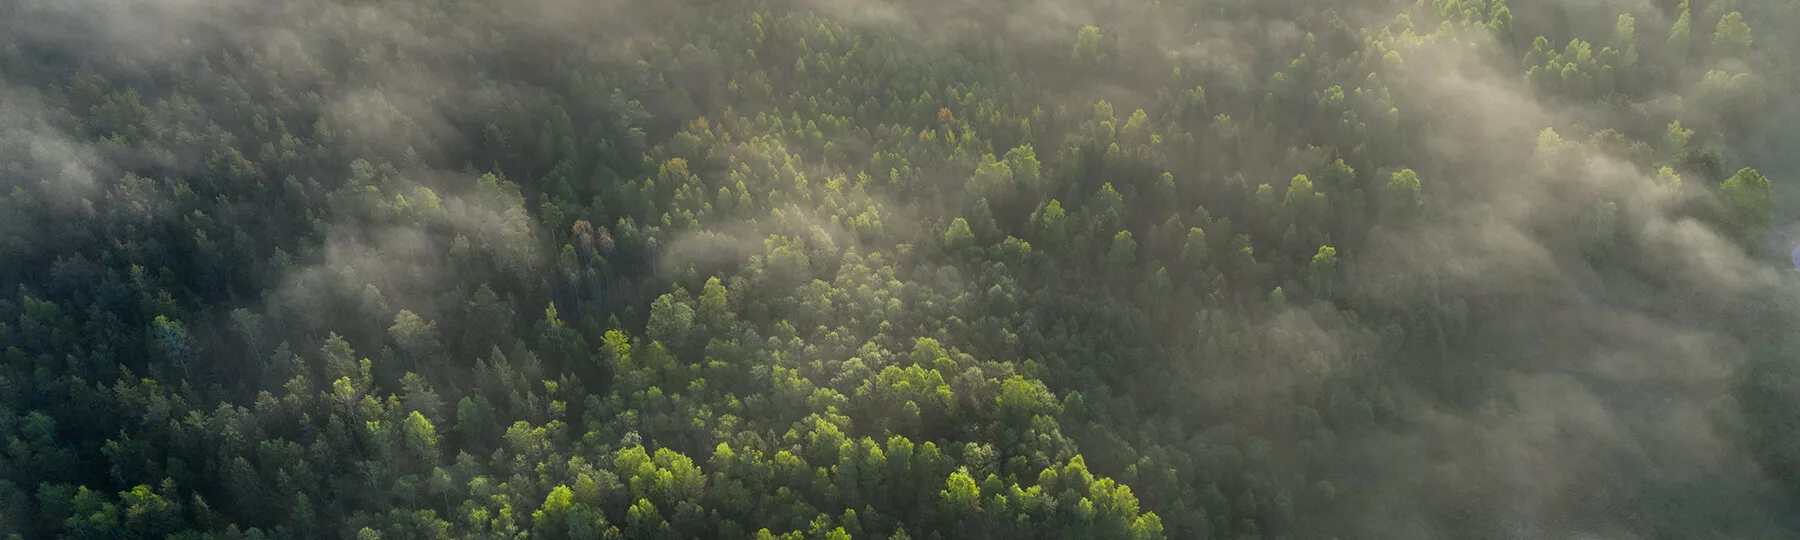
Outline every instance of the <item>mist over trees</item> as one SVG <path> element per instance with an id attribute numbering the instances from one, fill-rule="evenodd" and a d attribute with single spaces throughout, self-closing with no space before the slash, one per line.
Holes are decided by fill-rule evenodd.
<path id="1" fill-rule="evenodd" d="M 1620 1 L 1508 0 L 1046 0 L 692 0 L 0 0 L 0 538 L 887 538 L 1795 538 L 1800 524 L 1800 288 L 1791 269 L 1796 96 L 1800 94 L 1800 2 L 1793 0 Z"/>

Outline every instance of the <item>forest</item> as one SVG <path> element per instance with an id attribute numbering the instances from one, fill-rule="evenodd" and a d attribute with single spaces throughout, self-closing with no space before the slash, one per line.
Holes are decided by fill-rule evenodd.
<path id="1" fill-rule="evenodd" d="M 0 538 L 10 539 L 1202 539 L 1800 538 L 1800 278 L 1790 260 L 1800 225 L 1800 0 L 0 0 Z"/>

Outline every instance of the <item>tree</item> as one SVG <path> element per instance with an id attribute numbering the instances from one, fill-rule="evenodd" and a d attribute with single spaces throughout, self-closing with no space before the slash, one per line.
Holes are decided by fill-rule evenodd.
<path id="1" fill-rule="evenodd" d="M 264 356 L 264 351 L 260 349 L 261 317 L 243 308 L 238 308 L 231 311 L 230 316 L 232 323 L 232 330 L 239 334 L 248 348 L 250 355 L 258 359 L 259 367 L 267 368 Z"/>
<path id="2" fill-rule="evenodd" d="M 1314 295 L 1323 298 L 1329 298 L 1332 294 L 1332 287 L 1336 278 L 1338 259 L 1337 250 L 1331 246 L 1327 245 L 1319 248 L 1317 253 L 1313 256 L 1307 270 L 1307 278 L 1308 286 Z"/>
<path id="3" fill-rule="evenodd" d="M 1087 209 L 1093 232 L 1102 235 L 1112 235 L 1119 231 L 1124 225 L 1125 202 L 1123 198 L 1114 188 L 1111 182 L 1104 184 L 1095 194 Z"/>
<path id="4" fill-rule="evenodd" d="M 1772 224 L 1773 203 L 1768 179 L 1753 169 L 1743 168 L 1724 182 L 1719 189 L 1727 220 L 1733 236 L 1747 249 L 1752 249 L 1761 243 Z"/>
<path id="5" fill-rule="evenodd" d="M 409 310 L 402 310 L 396 315 L 393 325 L 388 328 L 388 333 L 404 354 L 411 359 L 415 370 L 421 369 L 420 365 L 429 359 L 433 359 L 440 354 L 441 347 L 435 322 L 428 322 Z"/>
<path id="6" fill-rule="evenodd" d="M 1130 537 L 1134 540 L 1151 540 L 1164 538 L 1164 533 L 1162 521 L 1154 512 L 1149 512 L 1137 517 L 1130 525 Z"/>
<path id="7" fill-rule="evenodd" d="M 583 358 L 588 353 L 588 347 L 585 339 L 577 329 L 568 325 L 562 318 L 555 302 L 553 301 L 546 306 L 544 318 L 537 324 L 537 334 L 538 349 L 553 361 L 564 364 L 573 363 Z"/>
<path id="8" fill-rule="evenodd" d="M 1108 262 L 1113 269 L 1118 272 L 1124 272 L 1134 267 L 1137 260 L 1137 245 L 1130 231 L 1121 230 L 1113 237 L 1108 256 Z"/>
<path id="9" fill-rule="evenodd" d="M 1010 149 L 1005 153 L 1004 162 L 1020 192 L 1034 199 L 1031 203 L 1036 204 L 1035 197 L 1041 196 L 1044 189 L 1040 163 L 1031 144 L 1025 144 Z"/>
<path id="10" fill-rule="evenodd" d="M 942 24 L 930 10 L 887 10 L 909 23 L 868 25 L 851 14 L 784 2 L 684 4 L 627 18 L 630 33 L 572 23 L 607 20 L 609 2 L 559 2 L 553 18 L 509 16 L 497 2 L 283 2 L 280 16 L 214 9 L 204 21 L 111 3 L 10 2 L 0 48 L 0 401 L 0 537 L 10 538 L 1109 538 L 1378 538 L 1392 523 L 1339 517 L 1348 509 L 1385 517 L 1413 486 L 1440 500 L 1398 513 L 1480 538 L 1508 535 L 1493 512 L 1451 512 L 1494 501 L 1493 465 L 1458 444 L 1439 449 L 1464 483 L 1362 486 L 1419 460 L 1343 460 L 1389 433 L 1434 435 L 1429 405 L 1505 419 L 1538 404 L 1506 397 L 1526 358 L 1545 356 L 1582 373 L 1613 343 L 1653 360 L 1683 352 L 1683 336 L 1730 336 L 1726 393 L 1669 392 L 1668 410 L 1711 410 L 1695 428 L 1742 447 L 1694 464 L 1714 477 L 1703 491 L 1664 477 L 1584 486 L 1595 501 L 1657 495 L 1656 520 L 1608 519 L 1615 536 L 1798 537 L 1769 485 L 1800 486 L 1792 331 L 1800 303 L 1779 280 L 1738 279 L 1770 290 L 1710 286 L 1705 280 L 1767 274 L 1739 258 L 1657 251 L 1654 264 L 1617 265 L 1674 232 L 1762 245 L 1775 197 L 1768 179 L 1726 169 L 1759 153 L 1761 127 L 1791 105 L 1792 53 L 1774 31 L 1799 26 L 1791 9 L 1738 0 L 1679 6 L 1649 37 L 1636 35 L 1645 3 L 1589 2 L 1577 17 L 1558 17 L 1558 3 L 1448 0 L 1382 7 L 1209 0 L 1107 3 L 1041 41 L 1017 26 L 1057 22 L 1006 5 L 951 9 L 969 24 Z M 1506 92 L 1505 120 L 1556 124 L 1515 145 L 1517 121 L 1475 125 L 1492 85 L 1446 92 L 1438 70 L 1522 74 L 1534 92 Z M 1480 265 L 1529 246 L 1565 280 L 1499 279 Z M 1613 478 L 1620 459 L 1573 424 L 1551 426 Z M 1163 29 L 1216 30 L 1223 20 L 1254 59 L 1223 63 L 1216 42 Z M 1646 455 L 1684 455 L 1627 424 L 1619 428 Z M 118 36 L 120 19 L 174 32 Z M 1680 322 L 1666 337 L 1619 321 Z M 1654 172 L 1656 187 L 1621 181 L 1634 169 Z M 1608 382 L 1622 393 L 1662 390 L 1624 379 Z M 1552 519 L 1539 536 L 1570 536 Z"/>
<path id="11" fill-rule="evenodd" d="M 1181 261 L 1190 268 L 1199 269 L 1209 264 L 1210 250 L 1205 231 L 1198 227 L 1191 227 L 1187 233 L 1180 252 Z"/>
<path id="12" fill-rule="evenodd" d="M 1022 425 L 1027 424 L 1039 414 L 1053 414 L 1058 412 L 1058 403 L 1041 381 L 1027 380 L 1019 376 L 1015 376 L 1002 382 L 1000 394 L 997 399 L 998 406 L 1003 416 L 1014 422 Z"/>
<path id="13" fill-rule="evenodd" d="M 649 322 L 646 327 L 646 332 L 650 338 L 673 348 L 682 348 L 691 341 L 695 317 L 695 312 L 688 302 L 679 300 L 672 293 L 659 296 L 651 305 Z"/>
<path id="14" fill-rule="evenodd" d="M 165 358 L 176 367 L 183 378 L 191 378 L 192 370 L 188 362 L 189 357 L 197 356 L 198 352 L 193 345 L 193 341 L 182 324 L 163 315 L 158 315 L 153 322 L 152 333 L 152 340 L 163 353 Z"/>
<path id="15" fill-rule="evenodd" d="M 940 493 L 943 509 L 951 516 L 957 517 L 966 516 L 978 511 L 981 498 L 981 489 L 967 472 L 959 470 L 951 474 L 946 480 L 946 486 Z"/>
<path id="16" fill-rule="evenodd" d="M 1620 68 L 1627 71 L 1634 68 L 1638 60 L 1638 53 L 1636 47 L 1636 41 L 1635 18 L 1629 13 L 1620 13 L 1616 20 L 1611 48 L 1620 52 L 1622 64 Z M 1628 77 L 1624 80 L 1628 84 L 1633 80 Z"/>
<path id="17" fill-rule="evenodd" d="M 575 497 L 573 492 L 567 485 L 557 485 L 552 489 L 538 509 L 532 515 L 534 528 L 541 534 L 554 538 L 563 538 L 568 537 L 570 526 L 568 519 Z"/>
<path id="18" fill-rule="evenodd" d="M 1684 67 L 1687 63 L 1692 45 L 1691 28 L 1691 11 L 1687 0 L 1683 0 L 1677 9 L 1678 15 L 1672 26 L 1666 47 L 1672 63 L 1677 68 Z"/>
<path id="19" fill-rule="evenodd" d="M 187 525 L 183 519 L 181 506 L 165 497 L 173 487 L 171 482 L 165 479 L 161 490 L 154 490 L 148 485 L 137 485 L 130 490 L 119 494 L 125 520 L 122 526 L 132 534 L 153 537 L 160 536 L 179 530 Z"/>
<path id="20" fill-rule="evenodd" d="M 953 251 L 961 251 L 971 247 L 975 244 L 974 235 L 965 219 L 959 217 L 954 219 L 944 234 L 944 245 L 946 249 Z"/>
<path id="21" fill-rule="evenodd" d="M 435 422 L 442 421 L 444 412 L 442 399 L 423 376 L 409 372 L 402 377 L 401 382 L 402 391 L 401 396 L 401 402 L 404 408 L 423 414 L 426 418 Z"/>
<path id="22" fill-rule="evenodd" d="M 1421 192 L 1421 183 L 1417 175 L 1410 169 L 1403 169 L 1392 174 L 1384 187 L 1383 196 L 1383 208 L 1384 214 L 1393 218 L 1402 220 L 1409 219 L 1417 214 L 1423 206 L 1423 198 Z"/>
<path id="23" fill-rule="evenodd" d="M 1013 198 L 1016 191 L 1014 173 L 1008 162 L 998 161 L 993 154 L 984 154 L 969 180 L 969 191 L 977 196 L 1005 203 Z"/>
<path id="24" fill-rule="evenodd" d="M 435 426 L 418 411 L 413 411 L 405 420 L 403 430 L 405 444 L 409 457 L 420 466 L 429 466 L 436 463 L 439 454 L 438 447 L 438 438 Z"/>
<path id="25" fill-rule="evenodd" d="M 362 362 L 357 358 L 357 354 L 345 339 L 335 333 L 330 333 L 320 349 L 320 353 L 324 360 L 326 380 L 336 380 L 348 377 L 354 383 L 368 384 L 362 378 L 363 373 Z"/>
<path id="26" fill-rule="evenodd" d="M 718 333 L 727 330 L 735 317 L 730 306 L 729 294 L 723 283 L 717 276 L 708 278 L 703 287 L 696 312 L 696 320 L 711 333 Z"/>
<path id="27" fill-rule="evenodd" d="M 1101 50 L 1102 31 L 1098 26 L 1088 25 L 1079 29 L 1074 47 L 1071 56 L 1073 62 L 1078 66 L 1089 68 L 1096 68 L 1105 64 L 1107 60 L 1106 56 Z"/>
<path id="28" fill-rule="evenodd" d="M 1744 58 L 1752 48 L 1753 41 L 1750 28 L 1744 21 L 1741 12 L 1733 11 L 1724 15 L 1720 20 L 1715 30 L 1712 40 L 1714 54 L 1727 58 Z"/>
<path id="29" fill-rule="evenodd" d="M 1054 249 L 1060 248 L 1067 245 L 1069 235 L 1075 231 L 1070 231 L 1065 211 L 1058 200 L 1052 199 L 1034 218 L 1044 244 Z"/>
<path id="30" fill-rule="evenodd" d="M 1688 151 L 1690 138 L 1695 132 L 1691 129 L 1684 129 L 1680 120 L 1670 122 L 1662 144 L 1662 149 L 1667 157 L 1672 160 L 1684 159 Z"/>

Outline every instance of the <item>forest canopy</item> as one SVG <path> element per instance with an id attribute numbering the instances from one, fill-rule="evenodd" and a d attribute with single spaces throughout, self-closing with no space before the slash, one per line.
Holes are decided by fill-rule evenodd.
<path id="1" fill-rule="evenodd" d="M 278 0 L 0 0 L 0 537 L 12 539 L 839 538 L 1795 538 L 1800 526 L 1800 283 L 1788 258 L 1799 237 L 1800 1 L 1302 0 Z"/>

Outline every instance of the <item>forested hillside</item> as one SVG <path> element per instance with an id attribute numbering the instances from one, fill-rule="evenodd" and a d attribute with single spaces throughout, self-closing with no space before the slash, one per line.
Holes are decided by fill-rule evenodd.
<path id="1" fill-rule="evenodd" d="M 1800 524 L 1800 298 L 1783 229 L 1800 209 L 1777 206 L 1796 154 L 1800 0 L 754 0 L 0 0 L 0 538 L 677 538 L 1078 539 L 1796 538 Z"/>

